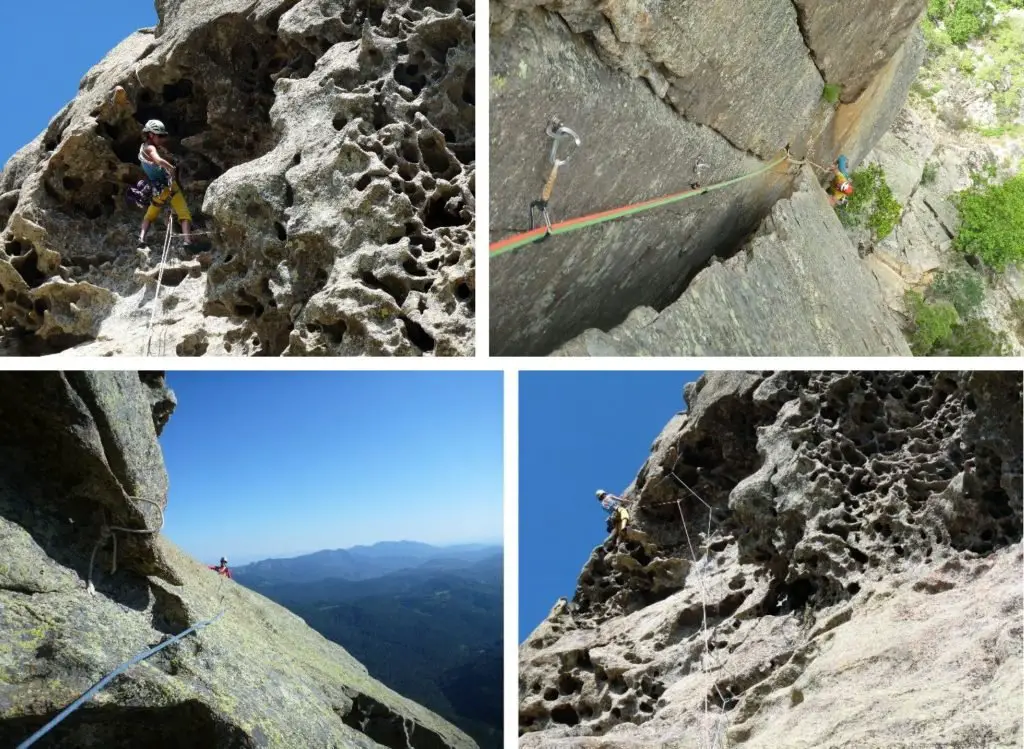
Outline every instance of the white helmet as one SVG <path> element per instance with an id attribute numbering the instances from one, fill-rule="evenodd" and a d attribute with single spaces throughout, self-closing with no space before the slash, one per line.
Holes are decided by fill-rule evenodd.
<path id="1" fill-rule="evenodd" d="M 596 496 L 598 500 L 602 500 L 607 496 L 607 492 L 604 490 L 597 490 L 596 495 Z"/>
<path id="2" fill-rule="evenodd" d="M 155 119 L 147 122 L 143 128 L 142 133 L 144 134 L 151 133 L 157 135 L 168 135 L 168 132 L 164 124 L 160 121 Z"/>

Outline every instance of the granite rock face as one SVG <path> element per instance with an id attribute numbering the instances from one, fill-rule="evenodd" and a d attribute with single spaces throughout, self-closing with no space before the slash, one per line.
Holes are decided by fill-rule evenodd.
<path id="1" fill-rule="evenodd" d="M 1015 746 L 1021 742 L 1022 577 L 1022 385 L 1020 373 L 835 372 L 763 373 L 711 373 L 686 390 L 689 411 L 673 418 L 653 444 L 651 454 L 624 495 L 633 505 L 634 524 L 625 541 L 596 548 L 584 566 L 573 601 L 557 607 L 520 647 L 520 745 L 524 747 L 730 747 Z"/>
<path id="2" fill-rule="evenodd" d="M 474 137 L 474 8 L 463 0 L 382 3 L 329 0 L 162 0 L 159 25 L 131 35 L 83 78 L 79 94 L 36 140 L 13 157 L 0 175 L 0 332 L 6 353 L 144 354 L 164 231 L 154 226 L 148 258 L 136 255 L 135 240 L 142 215 L 124 204 L 124 189 L 142 177 L 137 158 L 143 122 L 159 117 L 172 132 L 171 151 L 178 158 L 188 203 L 213 244 L 212 252 L 190 258 L 175 240 L 163 276 L 164 302 L 151 335 L 158 353 L 185 355 L 464 355 L 472 352 L 474 329 L 475 142 Z"/>
<path id="3" fill-rule="evenodd" d="M 712 264 L 698 273 L 683 296 L 660 312 L 648 307 L 635 309 L 624 322 L 606 333 L 592 328 L 555 351 L 556 356 L 755 356 L 768 352 L 781 356 L 910 356 L 911 352 L 900 329 L 898 317 L 888 309 L 872 274 L 862 263 L 858 252 L 807 166 L 796 192 L 775 204 L 755 236 L 733 258 Z"/>
<path id="4" fill-rule="evenodd" d="M 841 101 L 851 104 L 867 89 L 875 77 L 896 54 L 921 16 L 922 3 L 911 0 L 902 0 L 881 5 L 871 0 L 855 0 L 838 4 L 820 0 L 793 0 L 802 32 L 815 63 L 826 82 L 842 86 Z"/>
<path id="5" fill-rule="evenodd" d="M 561 170 L 550 203 L 553 221 L 565 220 L 749 174 L 786 152 L 828 165 L 841 152 L 857 164 L 889 126 L 901 106 L 924 54 L 919 33 L 909 29 L 925 9 L 923 0 L 904 0 L 891 4 L 896 17 L 876 4 L 853 2 L 838 14 L 856 21 L 857 33 L 850 33 L 821 2 L 749 2 L 738 8 L 733 2 L 625 2 L 494 0 L 491 4 L 491 242 L 527 229 L 528 204 L 539 197 L 549 166 L 550 140 L 544 130 L 553 117 L 579 133 L 583 146 Z M 715 255 L 733 255 L 776 203 L 794 189 L 801 170 L 789 163 L 728 188 L 678 204 L 566 234 L 495 257 L 491 265 L 491 350 L 502 355 L 545 355 L 588 328 L 613 328 L 638 307 L 661 309 L 683 296 L 691 280 Z M 844 98 L 835 106 L 823 99 L 825 83 L 819 64 L 844 83 Z"/>
<path id="6" fill-rule="evenodd" d="M 325 747 L 471 749 L 477 745 L 457 728 L 378 682 L 342 648 L 324 639 L 289 611 L 207 569 L 159 534 L 169 484 L 156 434 L 172 413 L 175 402 L 160 373 L 109 372 L 85 373 L 32 372 L 0 375 L 0 448 L 5 459 L 0 467 L 0 736 L 0 745 L 13 746 L 30 736 L 97 681 L 132 656 L 224 611 L 221 619 L 127 671 L 50 732 L 40 745 L 73 749 L 136 747 L 220 747 L 229 748 Z M 155 531 L 129 534 L 122 528 Z"/>

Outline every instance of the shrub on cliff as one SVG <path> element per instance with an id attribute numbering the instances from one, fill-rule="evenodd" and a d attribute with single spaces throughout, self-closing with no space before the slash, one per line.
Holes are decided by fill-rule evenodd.
<path id="1" fill-rule="evenodd" d="M 1018 175 L 1000 185 L 979 181 L 972 187 L 960 193 L 955 200 L 960 214 L 961 225 L 953 246 L 961 252 L 977 256 L 987 265 L 999 271 L 1003 271 L 1008 264 L 1024 261 L 1024 175 Z"/>
<path id="2" fill-rule="evenodd" d="M 865 224 L 870 228 L 875 239 L 882 240 L 890 235 L 901 218 L 903 207 L 895 198 L 888 184 L 883 169 L 877 164 L 872 164 L 853 173 L 851 177 L 854 187 L 854 193 L 840 213 L 841 221 L 848 226 L 857 226 Z"/>

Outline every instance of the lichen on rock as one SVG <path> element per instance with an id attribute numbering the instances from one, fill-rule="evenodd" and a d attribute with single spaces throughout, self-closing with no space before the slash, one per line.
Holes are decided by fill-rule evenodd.
<path id="1" fill-rule="evenodd" d="M 314 747 L 472 749 L 477 745 L 457 728 L 372 678 L 364 666 L 285 609 L 206 568 L 159 533 L 117 533 L 117 545 L 111 545 L 105 527 L 160 529 L 160 508 L 166 508 L 168 481 L 157 437 L 174 409 L 175 399 L 159 372 L 32 372 L 0 375 L 0 449 L 5 457 L 0 472 L 0 746 L 16 746 L 102 678 L 131 657 L 223 611 L 222 618 L 130 669 L 54 728 L 38 746 L 86 749 L 209 747 L 253 748 Z"/>

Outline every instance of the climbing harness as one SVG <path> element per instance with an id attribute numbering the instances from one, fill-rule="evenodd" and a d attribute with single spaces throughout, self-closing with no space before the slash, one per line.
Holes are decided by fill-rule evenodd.
<path id="1" fill-rule="evenodd" d="M 49 722 L 19 745 L 15 749 L 26 749 L 31 746 L 77 709 L 105 687 L 112 680 L 132 667 L 170 645 L 179 641 L 188 635 L 214 623 L 227 612 L 223 610 L 218 614 L 210 619 L 197 623 L 186 630 L 162 643 L 139 654 L 122 664 L 92 687 Z"/>
<path id="2" fill-rule="evenodd" d="M 156 507 L 159 514 L 159 524 L 156 528 L 134 529 L 110 525 L 105 522 L 101 530 L 100 538 L 94 547 L 90 559 L 87 577 L 87 589 L 90 595 L 95 594 L 95 589 L 92 579 L 92 575 L 96 556 L 108 536 L 112 538 L 113 548 L 111 574 L 115 574 L 117 570 L 117 538 L 113 531 L 140 534 L 156 534 L 160 532 L 164 524 L 164 515 L 162 506 L 156 501 L 146 498 L 125 495 L 127 499 L 146 502 Z"/>
<path id="3" fill-rule="evenodd" d="M 146 208 L 151 204 L 154 193 L 154 188 L 152 183 L 147 179 L 141 179 L 134 186 L 130 186 L 126 189 L 125 196 L 126 203 L 129 207 L 136 208 Z"/>
<path id="4" fill-rule="evenodd" d="M 533 228 L 532 211 L 533 206 L 543 204 L 546 217 L 546 201 L 536 201 L 531 206 L 531 229 L 491 244 L 489 254 L 492 258 L 540 241 L 551 235 L 560 235 L 675 203 L 695 196 L 722 189 L 756 177 L 791 159 L 788 149 L 784 154 L 766 165 L 748 174 L 718 183 L 608 210 L 553 224 L 548 223 L 546 228 Z M 555 166 L 548 181 L 553 186 L 554 177 L 557 171 Z M 546 194 L 550 194 L 545 185 Z"/>
<path id="5" fill-rule="evenodd" d="M 560 123 L 557 119 L 552 119 L 546 129 L 546 134 L 553 139 L 550 155 L 551 170 L 543 188 L 540 199 L 532 202 L 530 206 L 530 229 L 533 230 L 535 225 L 534 212 L 535 208 L 541 212 L 546 226 L 546 233 L 536 241 L 545 240 L 552 232 L 552 226 L 548 209 L 548 205 L 556 182 L 559 168 L 569 161 L 581 145 L 580 138 L 574 131 Z M 575 147 L 565 158 L 559 158 L 559 146 L 561 142 L 571 140 L 575 143 Z"/>

